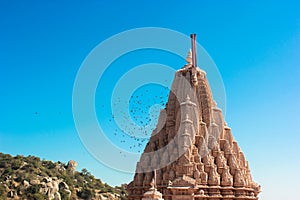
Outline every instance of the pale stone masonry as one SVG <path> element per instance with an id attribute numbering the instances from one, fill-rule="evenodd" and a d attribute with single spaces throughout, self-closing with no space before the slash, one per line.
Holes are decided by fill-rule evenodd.
<path id="1" fill-rule="evenodd" d="M 181 69 L 176 72 L 166 107 L 161 113 L 159 119 L 157 127 L 153 132 L 137 165 L 136 172 L 134 179 L 128 186 L 129 200 L 154 199 L 177 200 L 232 200 L 236 199 L 243 200 L 257 200 L 260 190 L 260 186 L 252 180 L 249 165 L 243 153 L 234 139 L 232 135 L 231 130 L 226 124 L 221 110 L 216 106 L 204 71 L 197 67 L 192 65 L 192 56 L 190 52 L 187 58 L 187 64 Z M 153 188 L 153 178 L 156 179 L 155 188 Z M 155 193 L 152 197 L 148 196 Z"/>

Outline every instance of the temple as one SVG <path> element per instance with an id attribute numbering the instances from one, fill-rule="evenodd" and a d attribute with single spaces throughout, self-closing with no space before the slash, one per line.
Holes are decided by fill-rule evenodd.
<path id="1" fill-rule="evenodd" d="M 129 200 L 148 200 L 152 199 L 177 200 L 232 200 L 236 199 L 243 200 L 257 200 L 260 192 L 260 186 L 252 180 L 249 165 L 243 153 L 234 139 L 230 128 L 226 125 L 221 109 L 218 108 L 213 98 L 205 72 L 198 67 L 196 61 L 196 35 L 192 33 L 192 49 L 186 58 L 187 64 L 177 71 L 173 82 L 166 107 L 161 113 L 156 128 L 153 132 L 137 165 L 134 180 L 129 184 L 127 188 L 129 196 Z"/>

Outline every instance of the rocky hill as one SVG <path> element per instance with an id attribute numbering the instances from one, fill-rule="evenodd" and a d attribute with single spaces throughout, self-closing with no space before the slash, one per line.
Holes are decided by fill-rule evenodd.
<path id="1" fill-rule="evenodd" d="M 91 199 L 100 200 L 127 200 L 127 194 L 124 185 L 119 187 L 112 187 L 98 179 L 85 169 L 80 172 L 76 171 L 76 162 L 71 160 L 66 164 L 59 162 L 55 162 L 43 160 L 37 157 L 31 156 L 26 157 L 22 156 L 13 156 L 6 154 L 0 153 L 0 199 L 45 200 L 45 199 L 64 200 L 73 200 L 82 199 L 87 200 Z"/>

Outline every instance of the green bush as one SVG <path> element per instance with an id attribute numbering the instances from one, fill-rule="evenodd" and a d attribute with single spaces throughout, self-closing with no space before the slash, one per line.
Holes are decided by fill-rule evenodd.
<path id="1" fill-rule="evenodd" d="M 12 168 L 8 167 L 9 168 L 6 168 L 1 176 L 6 175 L 11 175 L 13 172 Z"/>
<path id="2" fill-rule="evenodd" d="M 24 198 L 25 197 L 31 200 L 31 199 L 34 200 L 43 200 L 47 198 L 46 195 L 44 195 L 40 193 L 39 192 L 41 186 L 39 185 L 33 185 L 29 186 L 26 190 L 25 188 Z"/>
<path id="3" fill-rule="evenodd" d="M 45 195 L 38 193 L 36 193 L 32 195 L 33 199 L 36 200 L 43 200 L 47 198 Z"/>
<path id="4" fill-rule="evenodd" d="M 4 197 L 6 197 L 6 190 L 5 186 L 1 183 L 0 184 L 0 196 L 2 200 Z"/>
<path id="5" fill-rule="evenodd" d="M 11 164 L 11 168 L 14 170 L 16 170 L 20 168 L 23 163 L 24 162 L 20 159 L 18 159 L 14 160 Z"/>
<path id="6" fill-rule="evenodd" d="M 65 191 L 64 190 L 60 190 L 59 192 L 61 196 L 61 199 L 64 200 L 70 200 L 69 194 Z"/>
<path id="7" fill-rule="evenodd" d="M 94 195 L 92 190 L 87 188 L 83 188 L 80 192 L 77 193 L 77 196 L 86 200 L 90 200 L 92 199 Z"/>
<path id="8" fill-rule="evenodd" d="M 0 168 L 7 168 L 8 166 L 8 165 L 7 161 L 3 160 L 1 160 L 0 163 Z"/>
<path id="9" fill-rule="evenodd" d="M 33 194 L 38 193 L 40 189 L 40 185 L 32 185 L 28 187 L 25 192 L 28 194 Z"/>

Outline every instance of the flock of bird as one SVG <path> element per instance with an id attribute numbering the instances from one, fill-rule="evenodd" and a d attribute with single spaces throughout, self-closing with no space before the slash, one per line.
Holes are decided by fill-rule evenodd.
<path id="1" fill-rule="evenodd" d="M 131 96 L 129 102 L 129 110 L 118 111 L 119 119 L 123 120 L 122 124 L 128 124 L 124 127 L 116 127 L 114 131 L 114 142 L 120 146 L 130 152 L 140 153 L 142 152 L 156 125 L 159 114 L 159 110 L 155 109 L 150 112 L 152 106 L 154 105 L 159 106 L 155 108 L 163 109 L 166 105 L 167 98 L 169 94 L 169 87 L 152 88 L 150 84 L 149 86 L 142 87 L 135 91 Z M 117 126 L 115 122 L 115 113 L 113 113 L 109 120 L 110 126 Z M 120 98 L 116 101 L 122 101 Z M 116 104 L 120 102 L 114 102 Z M 119 153 L 122 154 L 122 152 Z"/>

